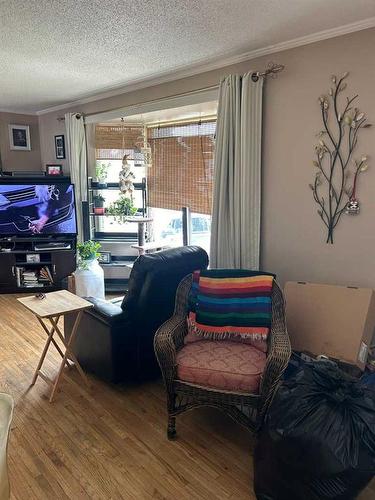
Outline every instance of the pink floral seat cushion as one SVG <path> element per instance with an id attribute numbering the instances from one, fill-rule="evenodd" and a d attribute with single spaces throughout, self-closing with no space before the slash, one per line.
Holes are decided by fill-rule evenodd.
<path id="1" fill-rule="evenodd" d="M 177 354 L 177 376 L 179 380 L 210 388 L 235 392 L 252 393 L 258 393 L 260 379 L 266 363 L 266 354 L 249 344 L 227 341 L 205 340 L 186 344 Z"/>

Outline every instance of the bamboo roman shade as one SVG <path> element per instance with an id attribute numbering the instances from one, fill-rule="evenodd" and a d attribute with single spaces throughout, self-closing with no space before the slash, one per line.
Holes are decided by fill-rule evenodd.
<path id="1" fill-rule="evenodd" d="M 143 126 L 101 125 L 96 125 L 95 130 L 95 137 L 96 159 L 99 160 L 109 160 L 122 159 L 125 153 L 126 154 L 132 155 L 132 151 L 143 144 Z"/>
<path id="2" fill-rule="evenodd" d="M 181 125 L 165 126 L 148 129 L 148 139 L 152 152 L 152 167 L 148 169 L 147 175 L 148 183 L 148 203 L 149 207 L 179 210 L 184 206 L 188 206 L 192 212 L 211 215 L 214 151 L 214 142 L 216 121 L 200 123 L 189 123 Z"/>

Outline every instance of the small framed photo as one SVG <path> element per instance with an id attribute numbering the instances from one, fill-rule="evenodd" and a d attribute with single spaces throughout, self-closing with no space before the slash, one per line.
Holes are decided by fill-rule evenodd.
<path id="1" fill-rule="evenodd" d="M 10 146 L 10 150 L 30 151 L 31 149 L 30 134 L 30 130 L 28 125 L 13 125 L 8 125 Z"/>
<path id="2" fill-rule="evenodd" d="M 64 159 L 66 158 L 65 153 L 65 142 L 64 135 L 56 135 L 55 138 L 55 145 L 56 159 Z"/>
<path id="3" fill-rule="evenodd" d="M 103 251 L 105 252 L 99 252 L 99 256 L 98 259 L 99 263 L 104 264 L 110 264 L 111 262 L 111 252 L 107 252 Z"/>
<path id="4" fill-rule="evenodd" d="M 39 263 L 40 261 L 40 254 L 26 254 L 26 262 L 31 263 Z"/>
<path id="5" fill-rule="evenodd" d="M 47 164 L 46 167 L 46 175 L 56 176 L 59 175 L 63 175 L 62 165 L 51 164 Z"/>

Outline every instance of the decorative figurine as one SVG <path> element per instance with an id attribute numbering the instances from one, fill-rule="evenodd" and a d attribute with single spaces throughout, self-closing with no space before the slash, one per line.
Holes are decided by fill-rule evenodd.
<path id="1" fill-rule="evenodd" d="M 135 176 L 131 170 L 131 166 L 128 162 L 128 155 L 124 155 L 122 162 L 122 168 L 119 174 L 119 187 L 122 194 L 129 195 L 130 199 L 133 199 L 133 193 L 134 189 L 133 180 Z"/>
<path id="2" fill-rule="evenodd" d="M 358 215 L 360 211 L 360 204 L 356 197 L 356 192 L 358 177 L 359 174 L 367 170 L 368 166 L 365 162 L 367 161 L 367 157 L 362 157 L 360 163 L 359 161 L 355 162 L 356 168 L 354 178 L 353 187 L 351 191 L 352 192 L 348 191 L 348 195 L 350 193 L 348 204 L 347 202 L 345 213 L 349 215 Z"/>
<path id="3" fill-rule="evenodd" d="M 346 207 L 345 213 L 349 215 L 358 215 L 360 211 L 360 204 L 358 200 L 354 198 L 351 198 L 347 204 Z"/>

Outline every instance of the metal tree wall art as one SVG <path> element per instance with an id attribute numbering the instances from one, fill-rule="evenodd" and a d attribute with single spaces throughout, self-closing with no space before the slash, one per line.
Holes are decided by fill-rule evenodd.
<path id="1" fill-rule="evenodd" d="M 309 185 L 312 191 L 313 197 L 318 206 L 318 213 L 327 229 L 327 243 L 333 243 L 333 233 L 343 214 L 355 215 L 359 213 L 360 205 L 357 198 L 358 178 L 360 174 L 368 169 L 367 156 L 354 157 L 354 150 L 356 149 L 360 130 L 372 126 L 367 121 L 365 113 L 359 110 L 354 104 L 358 96 L 342 98 L 342 94 L 347 86 L 344 80 L 349 76 L 347 72 L 339 78 L 334 75 L 331 79 L 332 85 L 327 95 L 320 96 L 319 101 L 323 126 L 322 130 L 317 135 L 318 143 L 315 147 L 316 158 L 312 163 L 317 170 L 313 183 Z"/>

